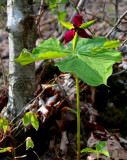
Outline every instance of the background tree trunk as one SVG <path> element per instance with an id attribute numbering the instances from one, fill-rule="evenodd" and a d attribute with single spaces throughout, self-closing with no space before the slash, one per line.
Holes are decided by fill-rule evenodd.
<path id="1" fill-rule="evenodd" d="M 7 109 L 5 116 L 10 120 L 12 120 L 22 109 L 30 100 L 33 96 L 35 89 L 35 67 L 34 63 L 27 65 L 23 66 L 18 63 L 12 62 L 15 58 L 16 59 L 24 48 L 28 49 L 30 51 L 35 47 L 36 35 L 36 26 L 33 18 L 29 16 L 34 13 L 33 12 L 32 6 L 33 2 L 32 0 L 7 0 L 8 5 L 10 5 L 7 10 L 8 18 L 7 25 L 7 29 L 9 33 L 9 99 Z"/>

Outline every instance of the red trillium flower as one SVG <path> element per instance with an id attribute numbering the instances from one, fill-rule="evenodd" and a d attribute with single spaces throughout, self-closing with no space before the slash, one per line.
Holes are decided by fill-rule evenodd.
<path id="1" fill-rule="evenodd" d="M 92 25 L 95 21 L 96 20 L 92 21 L 82 24 L 83 18 L 83 16 L 81 15 L 76 15 L 73 19 L 73 24 L 66 22 L 61 21 L 62 25 L 69 29 L 70 31 L 67 32 L 64 37 L 65 41 L 65 43 L 67 43 L 71 41 L 74 37 L 75 36 L 75 32 L 77 32 L 78 35 L 82 38 L 88 38 L 92 39 L 92 36 L 87 33 L 84 29 L 85 29 Z"/>

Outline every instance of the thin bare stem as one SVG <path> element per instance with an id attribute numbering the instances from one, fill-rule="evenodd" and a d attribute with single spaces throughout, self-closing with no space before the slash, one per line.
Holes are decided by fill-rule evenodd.
<path id="1" fill-rule="evenodd" d="M 121 22 L 123 18 L 127 15 L 127 11 L 125 12 L 124 12 L 122 16 L 119 18 L 114 27 L 110 30 L 106 36 L 107 37 L 111 36 L 110 35 L 117 27 Z"/>
<path id="2" fill-rule="evenodd" d="M 118 0 L 115 0 L 115 22 L 114 23 L 116 24 L 118 20 Z M 112 33 L 111 35 L 110 33 L 110 39 L 113 40 L 116 34 L 116 28 Z"/>
<path id="3" fill-rule="evenodd" d="M 41 0 L 40 11 L 39 9 L 38 15 L 39 15 L 37 19 L 37 27 L 39 25 L 41 17 L 43 13 L 43 10 L 44 0 Z"/>
<path id="4" fill-rule="evenodd" d="M 37 156 L 38 160 L 40 160 L 39 156 L 38 155 L 34 150 L 33 153 Z"/>
<path id="5" fill-rule="evenodd" d="M 20 144 L 20 145 L 13 149 L 15 149 L 15 150 L 21 146 L 27 141 L 25 139 L 25 141 Z"/>

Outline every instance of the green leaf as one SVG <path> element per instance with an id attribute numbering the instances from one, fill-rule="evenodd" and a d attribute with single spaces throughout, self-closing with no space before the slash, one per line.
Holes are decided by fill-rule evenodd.
<path id="1" fill-rule="evenodd" d="M 3 4 L 4 3 L 0 2 L 0 6 L 3 6 Z"/>
<path id="2" fill-rule="evenodd" d="M 50 39 L 40 42 L 39 46 L 38 47 L 34 49 L 32 53 L 29 52 L 25 49 L 23 49 L 19 57 L 12 62 L 17 62 L 23 65 L 24 65 L 34 62 L 38 60 L 51 59 L 56 58 L 60 58 L 69 56 L 69 55 L 74 52 L 70 50 L 63 47 L 61 43 L 57 40 L 53 38 L 50 38 Z"/>
<path id="3" fill-rule="evenodd" d="M 3 118 L 3 127 L 4 133 L 6 133 L 8 126 L 8 120 L 5 118 Z"/>
<path id="4" fill-rule="evenodd" d="M 61 0 L 60 3 L 64 3 L 68 2 L 68 0 Z"/>
<path id="5" fill-rule="evenodd" d="M 0 120 L 0 129 L 4 128 L 3 129 L 4 133 L 6 133 L 8 125 L 8 120 L 5 118 L 1 119 Z"/>
<path id="6" fill-rule="evenodd" d="M 95 48 L 99 48 L 100 49 L 101 48 L 102 50 L 103 45 L 104 47 L 105 42 L 109 42 L 110 41 L 106 38 L 102 37 L 97 37 L 93 36 L 93 39 L 84 38 L 86 39 L 82 38 L 79 38 L 78 41 L 78 45 L 76 46 L 76 50 L 79 52 L 86 51 L 90 51 L 94 49 Z M 71 50 L 73 50 L 73 42 L 72 40 L 69 44 Z"/>
<path id="7" fill-rule="evenodd" d="M 86 149 L 82 149 L 81 152 L 81 153 L 86 152 L 95 152 L 97 151 L 91 148 L 84 148 Z"/>
<path id="8" fill-rule="evenodd" d="M 94 20 L 89 22 L 88 22 L 81 25 L 79 28 L 84 29 L 88 28 L 89 27 L 94 24 L 96 20 Z"/>
<path id="9" fill-rule="evenodd" d="M 9 152 L 12 150 L 12 147 L 8 147 L 4 148 L 0 148 L 0 153 Z"/>
<path id="10" fill-rule="evenodd" d="M 70 30 L 74 28 L 73 24 L 67 22 L 61 21 L 60 21 L 62 25 Z"/>
<path id="11" fill-rule="evenodd" d="M 100 152 L 99 153 L 104 155 L 108 157 L 110 157 L 109 152 L 105 150 L 104 150 Z"/>
<path id="12" fill-rule="evenodd" d="M 34 144 L 31 138 L 32 137 L 27 137 L 26 140 L 26 150 L 28 150 L 30 148 L 34 148 Z"/>
<path id="13" fill-rule="evenodd" d="M 31 113 L 29 112 L 27 112 L 23 118 L 23 124 L 26 126 L 30 124 L 31 122 Z"/>
<path id="14" fill-rule="evenodd" d="M 19 57 L 12 62 L 18 62 L 23 65 L 30 64 L 28 63 L 32 63 L 36 60 L 32 58 L 32 54 L 26 49 L 23 49 Z"/>
<path id="15" fill-rule="evenodd" d="M 3 119 L 0 119 L 0 129 L 4 128 L 3 127 Z"/>
<path id="16" fill-rule="evenodd" d="M 103 49 L 103 47 L 104 43 L 108 41 L 106 38 L 95 37 L 94 39 L 79 39 L 76 50 L 77 53 L 72 55 L 65 59 L 56 63 L 56 64 L 62 72 L 70 72 L 76 75 L 89 85 L 93 86 L 97 86 L 101 84 L 106 84 L 107 86 L 107 79 L 112 73 L 112 65 L 117 62 L 120 62 L 121 60 L 121 56 L 119 52 L 117 50 L 113 49 Z M 94 49 L 96 47 L 102 48 L 96 51 L 92 51 L 93 47 Z M 73 44 L 72 42 L 68 45 L 70 45 L 70 49 L 74 50 L 73 49 Z"/>
<path id="17" fill-rule="evenodd" d="M 33 127 L 37 130 L 38 130 L 39 126 L 39 122 L 37 117 L 35 113 L 32 113 L 31 116 L 31 123 Z"/>
<path id="18" fill-rule="evenodd" d="M 32 113 L 32 114 L 29 112 L 27 112 L 24 117 L 23 120 L 24 125 L 26 126 L 30 124 L 31 123 L 33 127 L 37 130 L 38 130 L 39 126 L 39 122 L 37 117 L 35 113 Z"/>
<path id="19" fill-rule="evenodd" d="M 106 41 L 103 45 L 103 47 L 96 47 L 92 49 L 92 51 L 96 51 L 102 49 L 106 49 L 115 48 L 119 46 L 120 45 L 120 41 L 118 40 L 116 41 Z"/>
<path id="20" fill-rule="evenodd" d="M 120 41 L 118 40 L 116 41 L 109 41 L 104 43 L 103 49 L 114 48 L 118 47 L 120 45 Z"/>
<path id="21" fill-rule="evenodd" d="M 76 47 L 76 53 L 74 53 L 73 48 L 73 42 L 69 43 L 70 48 L 66 49 L 63 47 L 61 43 L 53 38 L 41 42 L 38 47 L 33 50 L 32 54 L 28 53 L 28 50 L 23 56 L 21 52 L 21 55 L 15 61 L 15 62 L 19 62 L 22 64 L 26 64 L 31 63 L 31 61 L 56 58 L 65 57 L 62 61 L 56 63 L 56 64 L 62 72 L 68 72 L 72 73 L 76 75 L 89 85 L 93 86 L 97 86 L 101 84 L 106 84 L 107 86 L 107 79 L 112 73 L 112 67 L 116 62 L 120 62 L 121 61 L 121 57 L 120 52 L 116 51 L 118 50 L 113 49 L 111 45 L 108 45 L 110 41 L 106 38 L 98 37 L 93 36 L 93 39 L 81 38 L 79 38 Z M 116 45 L 116 42 L 114 42 L 114 45 Z"/>
<path id="22" fill-rule="evenodd" d="M 100 142 L 96 144 L 96 150 L 99 151 L 103 149 L 106 145 L 106 142 L 104 141 L 100 141 Z"/>
<path id="23" fill-rule="evenodd" d="M 53 13 L 55 7 L 56 9 L 58 1 L 59 0 L 50 0 L 49 2 L 49 6 L 52 13 Z"/>
<path id="24" fill-rule="evenodd" d="M 57 11 L 57 16 L 59 21 L 61 21 L 65 20 L 66 15 L 66 11 Z"/>
<path id="25" fill-rule="evenodd" d="M 115 50 L 100 50 L 102 51 L 90 52 L 92 51 L 86 52 L 80 52 L 79 54 L 70 56 L 67 58 L 63 60 L 56 63 L 56 64 L 62 72 L 70 72 L 77 75 L 80 78 L 89 85 L 93 86 L 97 86 L 101 84 L 106 84 L 107 86 L 107 79 L 112 73 L 112 65 L 116 62 L 120 61 L 121 60 L 119 52 Z"/>

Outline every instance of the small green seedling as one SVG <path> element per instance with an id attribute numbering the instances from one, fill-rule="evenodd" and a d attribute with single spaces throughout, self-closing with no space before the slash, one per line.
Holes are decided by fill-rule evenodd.
<path id="1" fill-rule="evenodd" d="M 0 119 L 0 129 L 4 128 L 3 129 L 4 133 L 6 133 L 8 127 L 8 123 L 9 124 L 7 119 L 5 117 L 2 119 Z"/>
<path id="2" fill-rule="evenodd" d="M 9 147 L 1 148 L 0 146 L 0 153 L 11 152 L 11 151 L 13 148 L 14 147 Z"/>
<path id="3" fill-rule="evenodd" d="M 39 128 L 39 121 L 35 113 L 33 113 L 27 112 L 23 118 L 23 123 L 25 126 L 29 126 L 27 125 L 32 124 L 32 125 L 37 131 Z"/>
<path id="4" fill-rule="evenodd" d="M 26 150 L 28 150 L 30 148 L 34 148 L 34 144 L 31 138 L 32 137 L 27 137 L 26 140 Z"/>
<path id="5" fill-rule="evenodd" d="M 102 154 L 108 157 L 110 157 L 109 152 L 105 150 L 101 150 L 106 146 L 106 142 L 104 141 L 102 141 L 96 144 L 96 150 L 95 150 L 91 148 L 86 148 L 81 150 L 81 153 L 86 152 L 93 152 L 97 154 L 97 160 L 99 160 L 99 154 Z"/>

